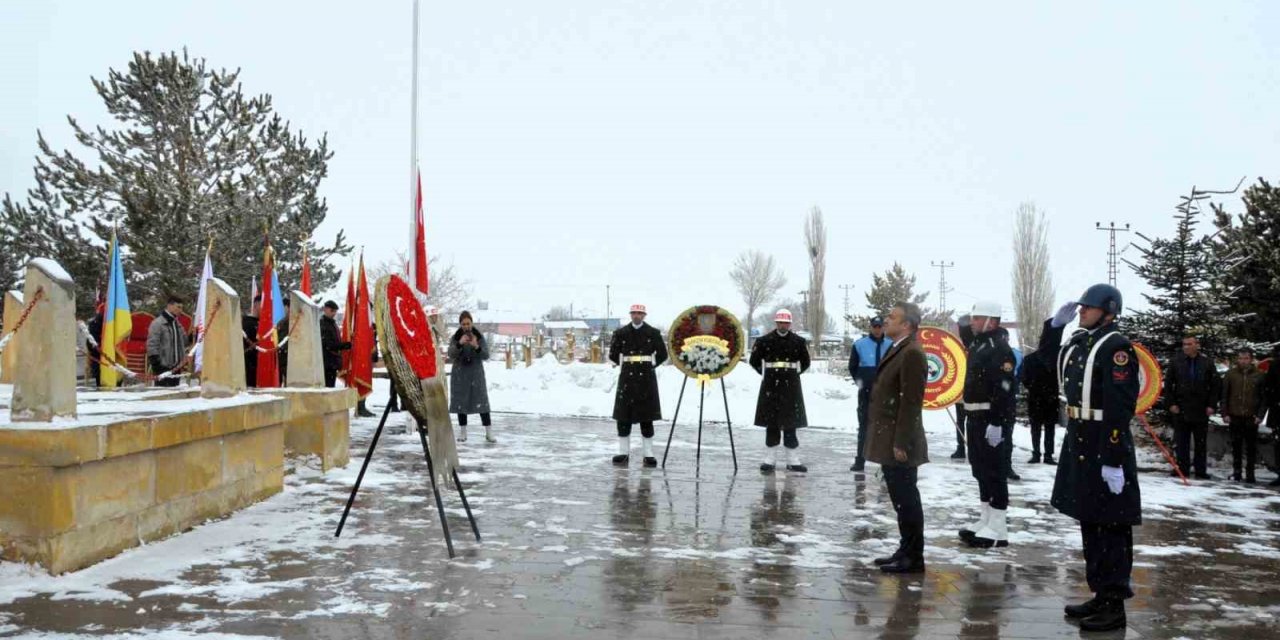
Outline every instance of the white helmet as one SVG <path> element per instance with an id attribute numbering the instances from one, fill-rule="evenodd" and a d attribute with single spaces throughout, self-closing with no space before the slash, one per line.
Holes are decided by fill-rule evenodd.
<path id="1" fill-rule="evenodd" d="M 1000 304 L 989 300 L 980 300 L 974 304 L 971 310 L 970 315 L 974 317 L 984 317 L 997 318 L 1001 317 L 1002 309 Z"/>
<path id="2" fill-rule="evenodd" d="M 792 323 L 793 319 L 792 314 L 789 310 L 785 309 L 779 309 L 775 314 L 774 319 L 775 323 L 779 322 Z"/>

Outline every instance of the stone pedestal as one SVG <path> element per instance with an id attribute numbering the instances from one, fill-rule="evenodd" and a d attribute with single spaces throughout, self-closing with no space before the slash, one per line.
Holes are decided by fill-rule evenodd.
<path id="1" fill-rule="evenodd" d="M 21 291 L 6 291 L 3 302 L 3 328 L 0 332 L 0 340 L 12 330 L 22 313 L 24 305 L 24 297 Z M 17 349 L 17 343 L 20 339 L 17 334 L 13 334 L 9 338 L 4 351 L 0 355 L 0 384 L 12 384 L 16 375 Z"/>
<path id="2" fill-rule="evenodd" d="M 297 290 L 290 292 L 291 299 L 289 321 L 290 333 L 287 353 L 288 363 L 288 374 L 287 386 L 291 388 L 324 388 L 323 356 L 320 333 L 320 307 L 312 302 L 310 298 Z"/>
<path id="3" fill-rule="evenodd" d="M 57 263 L 48 259 L 38 258 L 30 261 L 26 268 L 24 300 L 32 305 L 16 345 L 12 420 L 16 422 L 47 422 L 56 417 L 76 417 L 76 325 L 73 280 Z"/>
<path id="4" fill-rule="evenodd" d="M 206 398 L 229 397 L 244 391 L 246 387 L 241 315 L 238 295 L 223 280 L 211 278 L 207 287 L 208 297 L 204 322 L 206 328 L 202 350 L 201 396 Z"/>
<path id="5" fill-rule="evenodd" d="M 289 457 L 312 456 L 318 459 L 322 472 L 337 467 L 344 467 L 349 463 L 349 440 L 350 410 L 356 405 L 357 397 L 354 389 L 329 389 L 321 387 L 317 389 L 278 388 L 258 390 L 255 394 L 276 396 L 287 400 L 289 404 L 285 419 L 284 446 Z"/>

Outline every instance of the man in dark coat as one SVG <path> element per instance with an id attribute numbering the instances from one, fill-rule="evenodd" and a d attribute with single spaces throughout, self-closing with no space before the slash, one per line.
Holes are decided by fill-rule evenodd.
<path id="1" fill-rule="evenodd" d="M 1200 352 L 1200 341 L 1194 336 L 1186 336 L 1182 341 L 1182 353 L 1174 357 L 1165 374 L 1164 396 L 1173 420 L 1175 431 L 1175 448 L 1178 465 L 1187 472 L 1193 467 L 1196 479 L 1210 479 L 1207 469 L 1207 436 L 1209 420 L 1216 413 L 1220 394 L 1220 378 L 1212 360 Z M 1194 455 L 1191 449 L 1194 441 Z M 1172 474 L 1177 475 L 1176 469 Z"/>
<path id="2" fill-rule="evenodd" d="M 654 421 L 662 419 L 656 368 L 667 360 L 668 353 L 660 332 L 645 322 L 647 311 L 645 305 L 635 304 L 630 309 L 631 323 L 618 329 L 613 333 L 609 350 L 609 360 L 621 369 L 615 399 L 613 417 L 617 423 L 619 453 L 612 458 L 615 465 L 624 466 L 629 465 L 630 437 L 633 425 L 638 422 L 641 427 L 644 467 L 657 467 L 657 460 L 653 453 Z"/>
<path id="3" fill-rule="evenodd" d="M 279 319 L 275 326 L 277 337 L 277 354 L 278 368 L 281 386 L 287 386 L 288 350 L 289 345 L 285 341 L 289 336 L 290 320 L 289 314 L 290 306 L 290 296 L 286 294 L 283 297 L 282 301 L 285 311 L 284 317 Z"/>
<path id="4" fill-rule="evenodd" d="M 162 387 L 178 386 L 181 380 L 178 375 L 189 363 L 186 347 L 187 343 L 186 334 L 177 317 L 182 311 L 182 300 L 174 296 L 169 296 L 165 308 L 152 322 L 148 330 L 147 345 L 147 362 L 152 373 L 157 376 L 155 385 Z M 159 377 L 167 373 L 169 377 Z"/>
<path id="5" fill-rule="evenodd" d="M 972 528 L 960 530 L 960 538 L 970 546 L 984 548 L 1007 546 L 1008 470 L 1006 463 L 1007 448 L 1011 446 L 1012 429 L 1016 418 L 1016 359 L 1008 341 L 1008 332 L 1000 326 L 1001 305 L 993 302 L 977 302 L 970 315 L 970 327 L 975 336 L 968 351 L 963 404 L 967 417 L 966 437 L 972 474 L 978 483 L 981 504 L 979 520 Z"/>
<path id="6" fill-rule="evenodd" d="M 1023 362 L 1019 377 L 1020 383 L 1025 392 L 1026 407 L 1032 438 L 1033 453 L 1028 463 L 1034 464 L 1042 462 L 1041 438 L 1043 433 L 1043 463 L 1054 465 L 1055 429 L 1058 418 L 1058 404 L 1057 375 L 1054 369 L 1056 352 L 1047 352 L 1036 349 L 1026 356 Z"/>
<path id="7" fill-rule="evenodd" d="M 868 440 L 866 452 L 868 460 L 881 465 L 890 497 L 897 516 L 900 535 L 899 549 L 891 556 L 873 561 L 886 573 L 919 573 L 924 571 L 924 517 L 917 484 L 918 467 L 928 462 L 927 442 L 922 420 L 923 400 L 928 368 L 925 353 L 914 336 L 922 319 L 918 306 L 906 302 L 897 304 L 889 315 L 884 330 L 894 344 L 881 362 L 871 397 Z"/>
<path id="8" fill-rule="evenodd" d="M 791 332 L 792 316 L 788 310 L 782 309 L 775 313 L 775 331 L 757 339 L 753 346 L 749 361 L 751 366 L 763 376 L 758 398 L 754 424 L 766 428 L 766 457 L 760 468 L 763 473 L 773 473 L 777 465 L 777 447 L 781 441 L 787 452 L 786 470 L 793 472 L 807 472 L 807 468 L 800 460 L 797 450 L 799 446 L 796 429 L 808 426 L 800 375 L 810 367 L 810 359 L 805 339 Z"/>
<path id="9" fill-rule="evenodd" d="M 882 317 L 876 316 L 870 320 L 870 333 L 853 343 L 850 354 L 849 371 L 859 389 L 857 415 L 858 422 L 857 443 L 857 451 L 851 471 L 862 472 L 865 467 L 865 449 L 867 437 L 867 417 L 872 389 L 878 367 L 894 341 L 885 336 Z"/>
<path id="10" fill-rule="evenodd" d="M 95 346 L 96 342 L 101 341 L 104 322 L 104 313 L 105 305 L 99 304 L 94 316 L 87 324 L 88 333 L 91 339 L 86 342 L 86 351 L 88 359 L 89 375 L 91 385 L 95 387 L 100 386 L 100 375 L 101 353 L 100 346 Z"/>
<path id="11" fill-rule="evenodd" d="M 324 305 L 320 323 L 324 373 L 326 387 L 332 388 L 336 386 L 337 374 L 342 365 L 342 351 L 351 349 L 352 343 L 342 341 L 335 317 L 339 307 L 335 301 L 327 300 Z"/>
<path id="12" fill-rule="evenodd" d="M 1116 318 L 1123 308 L 1121 294 L 1114 286 L 1101 284 L 1090 287 L 1077 302 L 1063 307 L 1046 325 L 1041 337 L 1040 350 L 1048 350 L 1060 345 L 1064 326 L 1074 317 L 1075 304 L 1079 305 L 1081 329 L 1064 345 L 1056 366 L 1063 380 L 1061 391 L 1066 403 L 1067 425 L 1051 501 L 1056 509 L 1080 522 L 1088 585 L 1096 597 L 1082 604 L 1067 606 L 1066 616 L 1080 620 L 1081 630 L 1100 631 L 1123 628 L 1126 622 L 1123 600 L 1134 596 L 1130 586 L 1133 555 L 1133 526 L 1141 524 L 1141 499 L 1130 423 L 1134 416 L 1140 387 L 1138 359 L 1129 339 L 1118 331 Z"/>
<path id="13" fill-rule="evenodd" d="M 257 351 L 258 313 L 261 302 L 261 295 L 254 296 L 251 304 L 246 312 L 242 317 L 242 329 L 244 345 L 244 351 L 245 379 L 247 387 L 253 388 L 257 386 L 256 372 L 257 368 Z"/>
<path id="14" fill-rule="evenodd" d="M 1223 377 L 1221 407 L 1230 427 L 1233 458 L 1233 480 L 1256 483 L 1255 470 L 1257 454 L 1258 429 L 1266 412 L 1263 384 L 1264 375 L 1254 363 L 1254 351 L 1246 346 L 1239 351 L 1236 364 Z M 1242 456 L 1245 471 L 1242 476 Z"/>

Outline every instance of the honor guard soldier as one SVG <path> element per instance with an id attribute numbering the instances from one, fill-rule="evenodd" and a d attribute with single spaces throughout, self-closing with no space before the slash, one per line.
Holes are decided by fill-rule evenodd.
<path id="1" fill-rule="evenodd" d="M 973 476 L 978 482 L 981 505 L 980 519 L 973 528 L 960 530 L 960 538 L 970 546 L 982 548 L 1007 547 L 1008 470 L 1005 459 L 1016 417 L 1017 384 L 1015 355 L 1008 342 L 1008 331 L 1000 326 L 1001 307 L 997 303 L 985 301 L 975 304 L 970 314 L 970 325 L 974 338 L 968 349 L 968 362 L 963 399 L 963 407 L 967 417 L 966 430 L 967 452 Z"/>
<path id="2" fill-rule="evenodd" d="M 1065 326 L 1075 317 L 1078 304 L 1081 329 L 1063 346 L 1057 362 L 1061 400 L 1066 404 L 1067 425 L 1051 501 L 1056 509 L 1080 522 L 1088 585 L 1096 597 L 1082 604 L 1065 607 L 1066 617 L 1079 620 L 1082 631 L 1103 631 L 1126 627 L 1124 600 L 1133 596 L 1130 584 L 1133 556 L 1132 526 L 1141 524 L 1141 504 L 1134 445 L 1129 426 L 1135 414 L 1140 385 L 1138 360 L 1129 339 L 1118 331 L 1116 317 L 1122 312 L 1122 293 L 1110 285 L 1100 284 L 1088 288 L 1078 301 L 1064 306 L 1047 322 L 1039 343 L 1042 351 L 1058 348 Z"/>
<path id="3" fill-rule="evenodd" d="M 754 343 L 749 363 L 763 377 L 758 397 L 754 425 L 766 428 L 766 457 L 760 468 L 763 473 L 773 473 L 777 464 L 777 448 L 780 442 L 785 446 L 787 453 L 786 471 L 805 473 L 808 468 L 801 463 L 797 450 L 799 446 L 796 429 L 808 426 L 800 375 L 810 367 L 810 360 L 806 340 L 790 331 L 793 316 L 789 310 L 781 309 L 775 313 L 775 331 L 761 337 Z"/>
<path id="4" fill-rule="evenodd" d="M 641 303 L 630 307 L 631 323 L 618 329 L 613 333 L 609 350 L 609 360 L 621 368 L 613 412 L 619 439 L 618 454 L 613 457 L 614 465 L 623 466 L 629 465 L 630 439 L 633 424 L 640 423 L 643 447 L 643 464 L 647 467 L 657 467 L 657 461 L 653 454 L 654 421 L 661 419 L 660 398 L 655 368 L 667 359 L 668 353 L 659 330 L 646 323 L 647 309 Z"/>

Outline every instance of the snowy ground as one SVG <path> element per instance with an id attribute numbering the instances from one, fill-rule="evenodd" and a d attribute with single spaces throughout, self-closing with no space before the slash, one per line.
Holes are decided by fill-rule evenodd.
<path id="1" fill-rule="evenodd" d="M 763 432 L 748 426 L 754 406 L 753 372 L 739 370 L 728 386 L 741 470 L 734 476 L 724 424 L 706 426 L 700 472 L 694 472 L 694 423 L 681 419 L 666 470 L 615 470 L 608 462 L 616 438 L 605 419 L 496 414 L 498 444 L 484 444 L 476 436 L 460 447 L 468 490 L 485 541 L 473 541 L 455 492 L 444 494 L 459 559 L 448 561 L 415 437 L 385 434 L 342 539 L 332 535 L 376 422 L 353 422 L 351 466 L 322 475 L 305 465 L 287 479 L 286 492 L 224 520 L 128 552 L 79 573 L 53 578 L 31 567 L 0 563 L 0 635 L 22 637 L 209 637 L 370 638 L 613 637 L 716 638 L 791 637 L 1078 637 L 1078 631 L 1061 620 L 1061 605 L 1085 595 L 1077 529 L 1047 505 L 1053 468 L 1017 464 L 1025 480 L 1012 486 L 1012 548 L 980 553 L 958 546 L 953 532 L 973 517 L 976 492 L 966 466 L 945 459 L 955 443 L 951 423 L 943 413 L 926 414 L 934 463 L 921 468 L 921 487 L 926 507 L 929 574 L 911 578 L 882 577 L 869 562 L 895 545 L 895 523 L 879 476 L 850 474 L 852 387 L 832 377 L 806 376 L 813 422 L 846 430 L 812 428 L 801 434 L 809 475 L 763 477 L 755 470 Z M 1128 638 L 1262 638 L 1280 631 L 1280 492 L 1219 482 L 1182 486 L 1162 472 L 1142 476 L 1146 524 L 1137 531 L 1137 565 Z M 529 413 L 606 415 L 612 398 L 607 367 L 572 367 L 489 372 L 494 407 Z M 664 405 L 670 415 L 680 380 L 663 372 Z M 386 390 L 378 390 L 372 406 L 379 410 Z"/>

